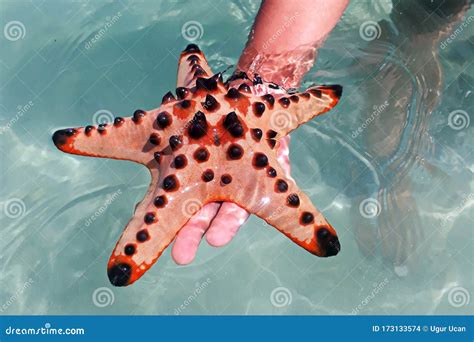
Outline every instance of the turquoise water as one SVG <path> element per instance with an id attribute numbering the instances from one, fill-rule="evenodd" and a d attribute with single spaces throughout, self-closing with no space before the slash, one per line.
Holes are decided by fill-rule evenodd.
<path id="1" fill-rule="evenodd" d="M 169 249 L 143 278 L 128 288 L 113 288 L 105 275 L 109 255 L 149 182 L 147 169 L 132 163 L 65 155 L 54 147 L 50 138 L 55 129 L 90 124 L 95 113 L 128 116 L 137 108 L 155 109 L 165 92 L 175 87 L 177 56 L 188 43 L 181 33 L 184 24 L 195 20 L 202 26 L 195 42 L 204 50 L 214 71 L 236 64 L 258 9 L 258 2 L 113 1 L 1 1 L 0 23 L 4 29 L 0 44 L 1 234 L 1 284 L 0 311 L 4 314 L 447 314 L 472 314 L 474 284 L 472 112 L 474 11 L 412 2 L 404 8 L 404 2 L 353 2 L 319 53 L 317 63 L 303 83 L 332 83 L 344 85 L 343 99 L 336 109 L 293 132 L 291 146 L 292 175 L 337 230 L 343 249 L 337 257 L 322 259 L 307 253 L 262 221 L 252 216 L 229 246 L 217 249 L 202 243 L 195 261 L 189 266 L 177 266 L 171 258 Z M 451 32 L 451 38 L 438 32 Z"/>

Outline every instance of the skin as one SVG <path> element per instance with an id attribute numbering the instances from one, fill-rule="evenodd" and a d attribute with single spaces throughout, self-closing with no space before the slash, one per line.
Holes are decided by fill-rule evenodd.
<path id="1" fill-rule="evenodd" d="M 335 0 L 330 2 L 322 0 L 308 0 L 288 1 L 269 0 L 263 1 L 253 27 L 252 33 L 237 65 L 237 69 L 251 74 L 258 73 L 267 82 L 273 82 L 287 89 L 298 87 L 304 75 L 313 65 L 316 55 L 316 50 L 322 43 L 338 22 L 349 2 L 348 0 Z M 172 257 L 177 264 L 185 265 L 191 263 L 194 259 L 199 245 L 204 235 L 211 246 L 219 247 L 228 244 L 248 218 L 250 213 L 233 203 L 226 202 L 222 203 L 210 203 L 201 208 L 178 233 L 172 248 Z M 289 136 L 280 140 L 280 146 L 277 153 L 277 157 L 287 176 L 290 177 L 289 151 Z M 259 90 L 259 94 L 274 93 L 279 91 L 267 88 L 264 84 Z M 289 55 L 292 63 L 287 63 Z"/>

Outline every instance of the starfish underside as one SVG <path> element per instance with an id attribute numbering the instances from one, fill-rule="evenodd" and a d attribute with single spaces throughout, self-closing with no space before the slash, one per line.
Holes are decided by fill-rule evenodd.
<path id="1" fill-rule="evenodd" d="M 211 202 L 232 202 L 261 218 L 311 253 L 323 257 L 337 254 L 340 247 L 335 231 L 291 178 L 287 177 L 277 158 L 278 141 L 300 125 L 329 110 L 337 104 L 342 92 L 342 86 L 314 86 L 301 93 L 277 96 L 268 94 L 263 96 L 254 95 L 254 87 L 262 81 L 257 77 L 252 81 L 243 73 L 235 73 L 232 79 L 241 81 L 238 88 L 230 87 L 229 82 L 223 83 L 221 74 L 213 74 L 201 50 L 192 43 L 181 53 L 178 69 L 176 97 L 170 92 L 165 95 L 159 107 L 150 111 L 136 110 L 131 118 L 115 118 L 113 124 L 64 129 L 54 132 L 53 139 L 55 145 L 64 152 L 80 155 L 133 161 L 147 166 L 151 174 L 151 183 L 145 197 L 137 206 L 134 214 L 117 243 L 108 263 L 108 276 L 114 286 L 126 286 L 136 281 L 152 266 L 186 223 L 204 205 Z"/>

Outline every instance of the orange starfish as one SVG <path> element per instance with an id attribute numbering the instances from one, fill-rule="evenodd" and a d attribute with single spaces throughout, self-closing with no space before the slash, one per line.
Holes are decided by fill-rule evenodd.
<path id="1" fill-rule="evenodd" d="M 88 156 L 128 160 L 143 164 L 150 170 L 152 180 L 144 199 L 137 206 L 134 214 L 115 247 L 108 264 L 108 277 L 114 286 L 126 286 L 136 281 L 153 265 L 191 216 L 207 203 L 221 201 L 232 202 L 263 219 L 309 252 L 324 257 L 335 255 L 341 250 L 336 232 L 291 178 L 287 178 L 277 159 L 278 141 L 299 126 L 334 107 L 341 96 L 342 87 L 338 85 L 310 87 L 307 91 L 276 98 L 272 95 L 257 96 L 251 91 L 262 82 L 258 76 L 252 81 L 243 73 L 237 73 L 232 78 L 240 78 L 242 82 L 237 89 L 223 83 L 221 74 L 213 75 L 201 50 L 191 43 L 181 54 L 178 68 L 176 97 L 170 92 L 164 95 L 161 106 L 150 111 L 136 110 L 131 118 L 115 118 L 113 125 L 105 124 L 59 130 L 52 135 L 55 145 L 64 152 Z"/>

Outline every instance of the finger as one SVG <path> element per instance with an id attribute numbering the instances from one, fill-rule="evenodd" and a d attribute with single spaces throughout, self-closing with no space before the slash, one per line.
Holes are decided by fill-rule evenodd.
<path id="1" fill-rule="evenodd" d="M 179 232 L 173 245 L 171 254 L 173 259 L 177 264 L 184 265 L 191 263 L 194 259 L 202 237 L 208 228 L 211 221 L 219 210 L 220 203 L 209 203 L 200 209 Z"/>
<path id="2" fill-rule="evenodd" d="M 221 206 L 216 216 L 212 222 L 206 234 L 206 239 L 209 244 L 215 247 L 223 246 L 230 242 L 237 232 L 242 224 L 246 221 L 249 216 L 249 213 L 234 203 L 226 202 L 221 205 Z"/>
<path id="3" fill-rule="evenodd" d="M 289 152 L 290 136 L 285 136 L 280 140 L 280 144 L 277 153 L 277 159 L 279 163 L 280 163 L 285 172 L 286 177 L 292 179 L 291 175 L 290 174 L 291 172 L 289 156 Z"/>

